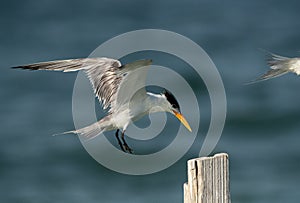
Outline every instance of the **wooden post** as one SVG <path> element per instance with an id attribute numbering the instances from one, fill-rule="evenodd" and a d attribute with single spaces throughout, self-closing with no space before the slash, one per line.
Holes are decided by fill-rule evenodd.
<path id="1" fill-rule="evenodd" d="M 188 183 L 184 183 L 183 187 L 184 191 L 184 203 L 230 203 L 229 180 L 229 172 L 228 155 L 225 153 L 220 153 L 210 157 L 204 157 L 188 160 Z"/>

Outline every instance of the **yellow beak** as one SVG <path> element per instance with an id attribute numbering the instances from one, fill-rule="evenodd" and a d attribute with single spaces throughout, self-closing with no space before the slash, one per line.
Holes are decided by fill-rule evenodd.
<path id="1" fill-rule="evenodd" d="M 181 113 L 177 112 L 178 111 L 173 111 L 174 114 L 181 122 L 191 133 L 192 131 L 192 130 L 190 126 L 186 120 Z"/>

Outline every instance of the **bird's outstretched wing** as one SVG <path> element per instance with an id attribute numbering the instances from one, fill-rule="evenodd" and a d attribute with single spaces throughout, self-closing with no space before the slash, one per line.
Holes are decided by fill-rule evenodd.
<path id="1" fill-rule="evenodd" d="M 149 66 L 152 62 L 152 60 L 140 60 L 130 63 L 126 64 L 122 66 L 121 72 L 123 77 L 122 78 L 119 85 L 113 101 L 112 100 L 110 112 L 117 111 L 119 107 L 121 107 L 124 105 L 129 105 L 131 100 L 136 96 L 140 99 L 142 99 L 146 97 L 146 88 L 145 90 L 147 74 Z"/>
<path id="2" fill-rule="evenodd" d="M 287 69 L 271 69 L 269 70 L 264 74 L 256 79 L 248 83 L 249 84 L 259 82 L 273 78 L 278 77 L 285 74 L 289 72 L 289 70 Z"/>
<path id="3" fill-rule="evenodd" d="M 250 84 L 266 80 L 273 78 L 278 77 L 292 71 L 290 66 L 292 58 L 285 57 L 265 51 L 267 60 L 266 58 L 267 63 L 270 67 L 270 70 L 269 70 L 264 74 L 256 79 L 250 82 L 249 82 L 245 84 Z"/>
<path id="4" fill-rule="evenodd" d="M 270 52 L 266 52 L 266 60 L 268 65 L 269 65 L 271 69 L 282 69 L 286 68 L 286 67 L 288 64 L 291 58 L 278 55 Z"/>
<path id="5" fill-rule="evenodd" d="M 86 73 L 93 87 L 95 95 L 97 96 L 99 100 L 102 104 L 104 109 L 109 107 L 114 108 L 114 105 L 116 105 L 117 93 L 120 87 L 121 82 L 125 79 L 134 82 L 134 78 L 147 78 L 144 76 L 130 73 L 140 67 L 146 66 L 151 64 L 152 60 L 141 60 L 130 63 L 125 65 L 121 65 L 120 61 L 113 59 L 107 58 L 101 57 L 103 58 L 91 58 L 73 59 L 44 62 L 14 67 L 13 68 L 27 69 L 32 70 L 50 70 L 57 71 L 70 72 L 82 70 Z"/>

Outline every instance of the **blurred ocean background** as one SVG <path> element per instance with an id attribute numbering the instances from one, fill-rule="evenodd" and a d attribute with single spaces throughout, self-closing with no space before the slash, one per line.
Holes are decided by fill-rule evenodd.
<path id="1" fill-rule="evenodd" d="M 300 56 L 300 2 L 295 0 L 287 1 L 274 0 L 234 1 L 199 0 L 131 1 L 58 1 L 34 0 L 20 1 L 13 0 L 0 2 L 0 57 L 0 96 L 1 100 L 0 111 L 0 202 L 15 203 L 48 203 L 59 202 L 63 203 L 100 202 L 183 202 L 182 184 L 187 181 L 186 172 L 186 161 L 197 156 L 209 123 L 209 99 L 202 81 L 198 78 L 191 83 L 202 99 L 201 111 L 205 111 L 201 119 L 200 133 L 192 147 L 182 159 L 167 169 L 158 173 L 142 176 L 132 176 L 120 174 L 110 170 L 97 163 L 84 149 L 76 136 L 51 137 L 52 134 L 73 129 L 72 108 L 72 92 L 76 73 L 68 74 L 49 72 L 33 72 L 9 69 L 13 66 L 49 60 L 86 57 L 98 46 L 105 41 L 122 33 L 138 29 L 152 28 L 169 30 L 184 35 L 199 44 L 209 55 L 216 65 L 222 77 L 226 90 L 228 106 L 227 118 L 223 134 L 213 153 L 228 152 L 230 157 L 230 178 L 232 202 L 251 203 L 267 203 L 298 202 L 300 198 L 300 124 L 300 78 L 292 74 L 268 81 L 252 85 L 243 85 L 266 71 L 265 54 L 259 49 L 264 49 L 286 56 Z M 154 54 L 154 61 L 165 62 L 168 56 Z M 180 70 L 181 64 L 171 60 L 166 65 Z M 132 147 L 139 150 L 139 142 L 131 141 Z M 153 143 L 144 142 L 142 146 L 153 147 Z M 174 119 L 169 119 L 174 125 L 179 123 Z M 166 134 L 166 142 L 172 142 Z M 192 74 L 186 73 L 186 77 Z"/>

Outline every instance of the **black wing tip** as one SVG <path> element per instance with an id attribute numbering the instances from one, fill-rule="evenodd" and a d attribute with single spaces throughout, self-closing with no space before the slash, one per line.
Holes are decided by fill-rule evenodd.
<path id="1" fill-rule="evenodd" d="M 32 70 L 38 70 L 39 68 L 40 67 L 35 67 L 28 65 L 30 66 L 26 65 L 28 66 L 24 65 L 26 66 L 15 66 L 10 68 L 13 69 L 17 69 Z"/>

